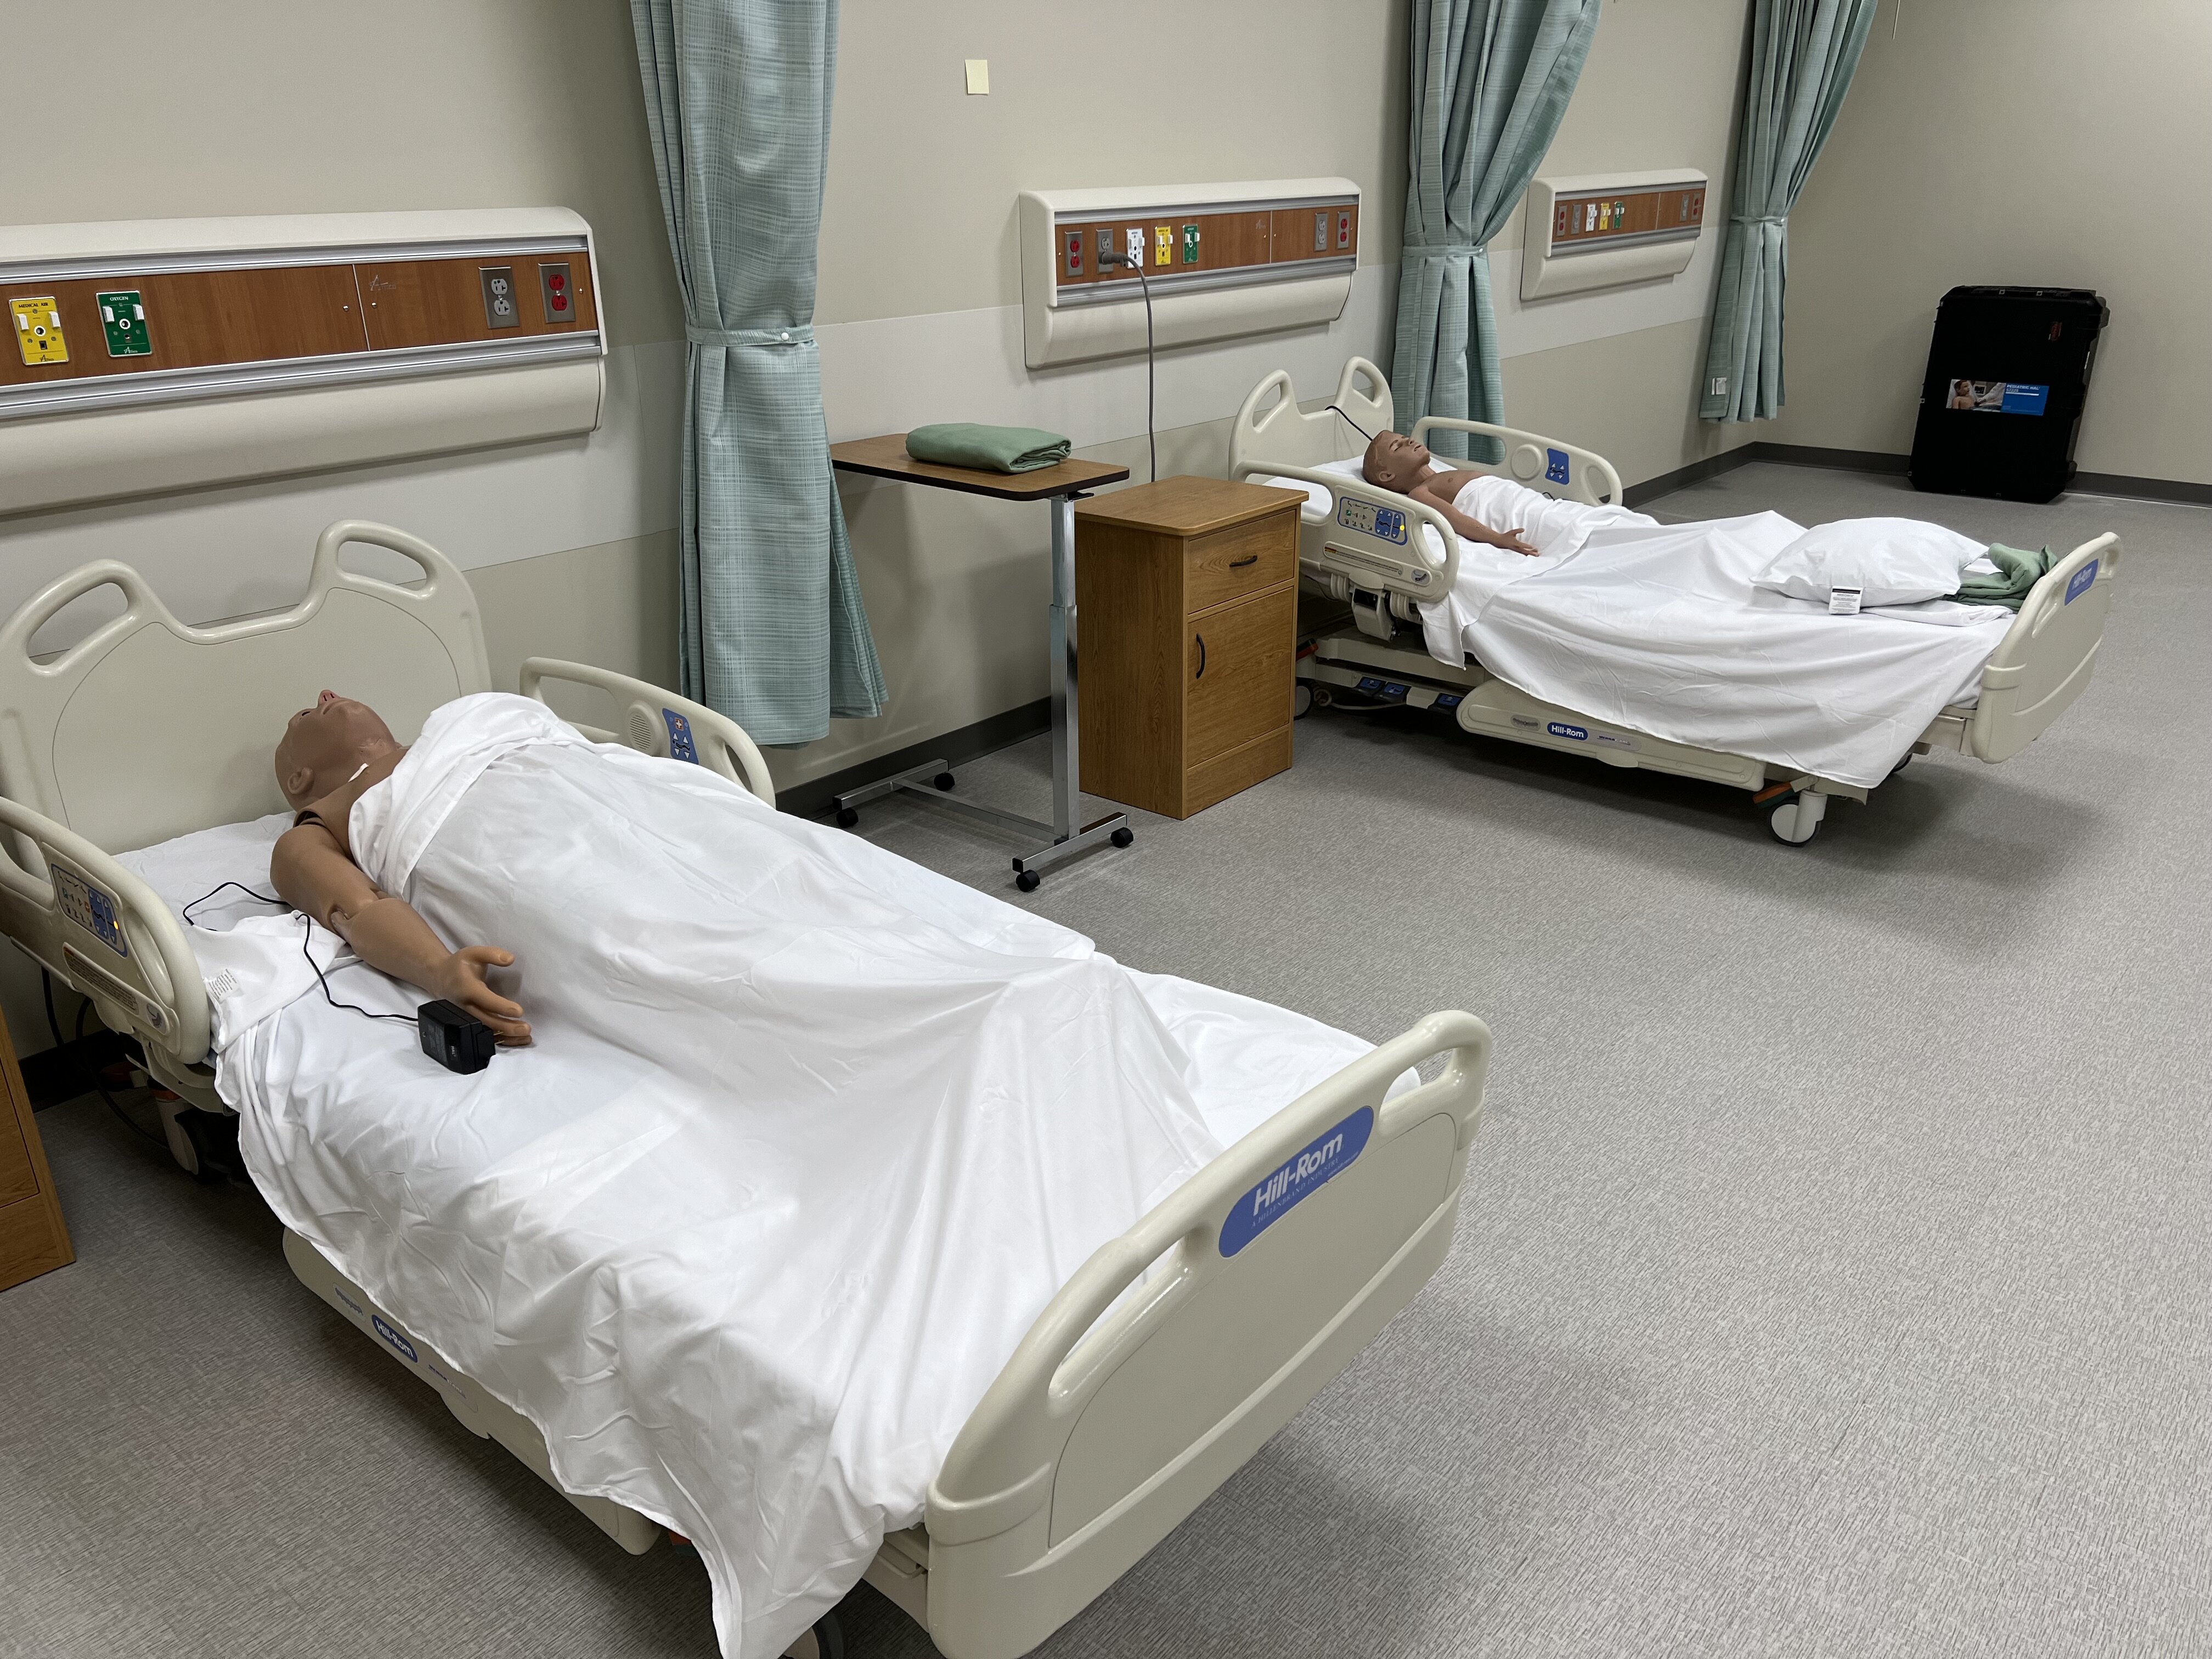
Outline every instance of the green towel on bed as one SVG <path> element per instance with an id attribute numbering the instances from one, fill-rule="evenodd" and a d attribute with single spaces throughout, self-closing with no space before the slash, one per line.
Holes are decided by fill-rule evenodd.
<path id="1" fill-rule="evenodd" d="M 2017 612 L 2039 579 L 2048 572 L 2054 562 L 2049 548 L 2030 551 L 1990 544 L 1987 556 L 1999 568 L 1994 575 L 1970 574 L 1964 578 L 1955 597 L 1961 603 L 2001 605 Z"/>
<path id="2" fill-rule="evenodd" d="M 939 423 L 916 428 L 906 435 L 906 449 L 910 457 L 920 461 L 1008 473 L 1020 473 L 1050 466 L 1067 459 L 1072 445 L 1068 437 L 1041 429 L 966 423 Z"/>

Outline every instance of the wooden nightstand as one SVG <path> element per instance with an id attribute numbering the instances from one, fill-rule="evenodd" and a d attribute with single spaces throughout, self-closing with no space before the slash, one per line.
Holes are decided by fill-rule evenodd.
<path id="1" fill-rule="evenodd" d="M 1076 581 L 1083 663 L 1079 735 L 1083 788 L 1098 795 L 1182 819 L 1291 766 L 1300 492 L 1185 476 L 1091 499 L 1076 508 Z"/>
<path id="2" fill-rule="evenodd" d="M 4 1022 L 0 1022 L 0 1083 L 3 1083 L 8 1100 L 0 1106 L 0 1291 L 74 1261 L 27 1095 Z"/>

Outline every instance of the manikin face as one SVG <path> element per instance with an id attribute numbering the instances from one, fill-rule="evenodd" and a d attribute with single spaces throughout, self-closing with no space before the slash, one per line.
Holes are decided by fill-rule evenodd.
<path id="1" fill-rule="evenodd" d="M 295 810 L 340 787 L 362 764 L 399 747 L 380 716 L 366 705 L 325 689 L 315 703 L 292 714 L 275 753 L 275 774 L 289 804 Z"/>
<path id="2" fill-rule="evenodd" d="M 1429 449 L 1414 440 L 1395 432 L 1386 431 L 1377 434 L 1367 448 L 1363 462 L 1363 474 L 1370 483 L 1402 494 L 1407 493 L 1426 475 L 1432 459 Z"/>

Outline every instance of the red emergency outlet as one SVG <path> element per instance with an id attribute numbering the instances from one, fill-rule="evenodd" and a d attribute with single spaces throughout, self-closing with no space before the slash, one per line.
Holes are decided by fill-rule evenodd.
<path id="1" fill-rule="evenodd" d="M 1340 211 L 1337 216 L 1336 246 L 1340 249 L 1349 249 L 1352 245 L 1352 215 L 1348 211 Z"/>
<path id="2" fill-rule="evenodd" d="M 1066 233 L 1066 266 L 1067 274 L 1077 275 L 1083 273 L 1084 238 L 1080 230 Z"/>
<path id="3" fill-rule="evenodd" d="M 550 323 L 565 323 L 574 319 L 573 300 L 568 264 L 565 263 L 550 263 L 540 264 L 541 287 L 545 319 Z"/>

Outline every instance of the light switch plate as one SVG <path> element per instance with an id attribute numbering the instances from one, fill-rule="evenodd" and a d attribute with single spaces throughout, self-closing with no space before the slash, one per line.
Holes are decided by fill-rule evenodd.
<path id="1" fill-rule="evenodd" d="M 988 59 L 965 59 L 964 64 L 966 93 L 970 95 L 988 95 L 989 90 Z"/>

